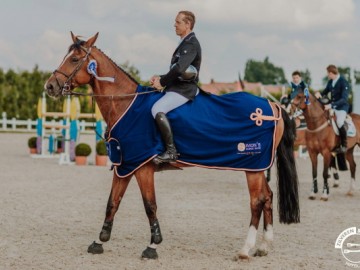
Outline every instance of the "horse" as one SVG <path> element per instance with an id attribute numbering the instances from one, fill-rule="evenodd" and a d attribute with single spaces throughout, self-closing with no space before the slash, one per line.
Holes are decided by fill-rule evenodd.
<path id="1" fill-rule="evenodd" d="M 44 89 L 49 96 L 55 99 L 68 94 L 76 95 L 75 88 L 84 85 L 90 85 L 92 89 L 91 95 L 95 100 L 103 116 L 108 128 L 112 127 L 116 122 L 127 110 L 134 99 L 138 94 L 136 90 L 139 84 L 135 79 L 121 68 L 110 58 L 94 45 L 99 33 L 97 33 L 85 41 L 80 39 L 71 32 L 72 44 L 62 62 L 45 83 Z M 155 259 L 159 257 L 156 248 L 163 240 L 157 215 L 157 207 L 154 183 L 154 174 L 159 168 L 150 159 L 143 161 L 142 165 L 132 173 L 124 177 L 120 177 L 114 172 L 112 185 L 105 213 L 105 217 L 98 241 L 94 241 L 88 248 L 88 252 L 96 254 L 104 252 L 103 243 L 109 241 L 115 215 L 119 207 L 131 178 L 135 176 L 142 195 L 145 211 L 149 221 L 150 229 L 150 243 L 142 253 L 141 257 L 147 259 Z M 290 120 L 286 113 L 277 106 L 271 102 L 271 106 L 278 116 L 275 126 L 274 146 L 276 150 L 278 177 L 278 203 L 279 219 L 281 223 L 288 224 L 300 222 L 300 214 L 298 192 L 298 178 L 293 153 L 293 146 L 294 134 L 289 125 Z M 247 237 L 244 245 L 237 255 L 239 259 L 249 259 L 249 250 L 255 247 L 257 232 L 262 212 L 263 213 L 264 231 L 263 241 L 255 254 L 260 255 L 267 255 L 269 243 L 273 240 L 273 219 L 272 204 L 273 194 L 265 178 L 264 170 L 245 170 L 250 197 L 251 219 Z M 88 65 L 96 61 L 97 69 L 89 70 Z M 183 167 L 192 166 L 177 162 L 171 166 Z M 114 80 L 100 76 L 114 75 Z"/>
<path id="2" fill-rule="evenodd" d="M 293 120 L 296 127 L 296 138 L 294 144 L 295 147 L 302 146 L 306 146 L 306 133 L 310 132 L 312 132 L 307 129 L 306 122 L 303 115 L 301 110 L 295 110 L 292 108 L 291 101 L 290 97 L 284 97 L 280 99 L 280 102 L 283 107 L 287 111 L 290 116 L 291 119 Z M 335 156 L 333 156 L 332 155 L 330 164 L 329 173 L 331 170 L 330 177 L 332 172 L 333 181 L 333 187 L 339 187 L 339 180 L 338 167 Z M 315 198 L 312 195 L 311 198 Z"/>
<path id="3" fill-rule="evenodd" d="M 323 191 L 320 200 L 327 201 L 329 197 L 329 189 L 328 178 L 330 177 L 329 172 L 329 167 L 335 167 L 335 156 L 340 160 L 341 154 L 337 154 L 333 151 L 339 143 L 340 139 L 336 134 L 332 126 L 329 114 L 322 104 L 313 94 L 305 95 L 304 89 L 298 88 L 296 95 L 292 100 L 292 112 L 301 111 L 306 120 L 307 128 L 305 135 L 306 145 L 312 165 L 312 186 L 309 199 L 314 200 L 318 191 L 317 176 L 317 158 L 320 153 L 323 157 Z M 356 165 L 353 154 L 355 146 L 360 144 L 360 115 L 352 113 L 350 115 L 356 128 L 356 134 L 353 138 L 348 136 L 348 146 L 345 156 L 350 166 L 351 179 L 349 189 L 347 193 L 348 197 L 353 195 L 355 186 L 355 179 Z M 346 170 L 346 163 L 344 162 L 345 168 L 342 170 Z"/>

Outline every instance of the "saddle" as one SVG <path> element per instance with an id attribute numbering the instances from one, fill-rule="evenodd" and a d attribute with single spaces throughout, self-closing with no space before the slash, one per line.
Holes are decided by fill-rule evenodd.
<path id="1" fill-rule="evenodd" d="M 350 137 L 355 137 L 356 135 L 356 128 L 354 124 L 350 115 L 348 114 L 345 120 L 344 125 L 347 131 L 347 136 Z M 336 117 L 334 113 L 330 113 L 330 118 L 331 124 L 336 135 L 339 136 L 339 130 L 336 123 Z"/>

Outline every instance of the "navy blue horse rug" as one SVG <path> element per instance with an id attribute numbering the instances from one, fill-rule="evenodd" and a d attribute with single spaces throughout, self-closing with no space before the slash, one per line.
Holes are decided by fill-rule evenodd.
<path id="1" fill-rule="evenodd" d="M 276 119 L 273 110 L 268 100 L 243 92 L 230 93 L 220 96 L 205 94 L 201 92 L 194 100 L 172 111 L 167 114 L 173 130 L 175 144 L 180 155 L 178 162 L 185 164 L 208 168 L 257 171 L 265 170 L 271 166 L 274 158 L 274 142 Z M 164 93 L 153 92 L 152 93 L 136 95 L 126 112 L 122 115 L 108 133 L 107 141 L 109 156 L 115 167 L 118 176 L 124 178 L 165 150 L 161 137 L 151 113 L 151 107 Z M 142 93 L 153 89 L 139 85 L 137 92 Z"/>

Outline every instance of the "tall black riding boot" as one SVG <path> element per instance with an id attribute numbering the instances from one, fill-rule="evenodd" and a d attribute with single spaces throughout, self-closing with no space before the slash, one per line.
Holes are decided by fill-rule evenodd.
<path id="1" fill-rule="evenodd" d="M 173 136 L 170 124 L 165 114 L 165 113 L 160 112 L 155 115 L 155 120 L 159 129 L 166 148 L 166 151 L 160 155 L 154 158 L 154 162 L 158 164 L 166 162 L 175 162 L 177 159 L 178 154 L 173 140 Z"/>
<path id="2" fill-rule="evenodd" d="M 339 153 L 346 153 L 347 149 L 347 131 L 345 127 L 345 125 L 343 125 L 340 129 L 339 127 L 339 132 L 341 144 L 339 149 Z"/>

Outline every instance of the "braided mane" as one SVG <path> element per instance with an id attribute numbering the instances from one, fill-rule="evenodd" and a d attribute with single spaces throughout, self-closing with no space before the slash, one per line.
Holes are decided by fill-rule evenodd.
<path id="1" fill-rule="evenodd" d="M 129 73 L 122 68 L 114 61 L 108 56 L 100 49 L 95 46 L 92 46 L 95 48 L 100 52 L 111 62 L 119 69 L 124 73 L 128 76 L 127 77 L 131 79 L 131 80 L 137 84 L 139 84 L 136 79 L 132 77 Z M 69 53 L 74 49 L 79 50 L 84 46 L 86 42 L 77 38 L 77 41 L 71 45 L 70 46 L 68 50 L 68 54 Z"/>
<path id="2" fill-rule="evenodd" d="M 111 62 L 124 73 L 134 82 L 137 84 L 139 84 L 136 79 L 132 77 L 129 73 L 122 68 L 114 61 L 108 56 L 100 49 L 95 46 L 92 46 L 95 48 L 100 52 Z"/>

